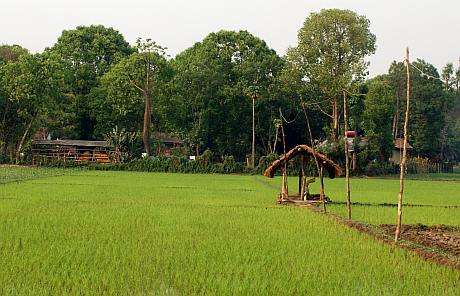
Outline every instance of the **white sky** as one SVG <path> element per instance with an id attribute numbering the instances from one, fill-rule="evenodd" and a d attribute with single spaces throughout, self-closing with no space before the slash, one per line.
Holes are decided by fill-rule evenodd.
<path id="1" fill-rule="evenodd" d="M 371 30 L 377 37 L 377 52 L 369 58 L 371 76 L 385 73 L 393 60 L 403 60 L 406 45 L 410 47 L 412 59 L 420 57 L 440 68 L 448 62 L 453 62 L 457 66 L 460 55 L 460 0 L 431 1 L 427 0 L 350 0 L 320 1 L 298 0 L 287 1 L 261 0 L 234 0 L 230 1 L 214 0 L 170 0 L 166 1 L 152 0 L 11 0 L 0 0 L 0 44 L 18 44 L 27 48 L 33 52 L 40 52 L 45 48 L 53 45 L 64 29 L 72 29 L 79 25 L 101 24 L 119 30 L 132 45 L 138 37 L 151 38 L 161 45 L 168 47 L 168 53 L 173 56 L 203 39 L 207 34 L 221 29 L 236 30 L 244 29 L 263 39 L 281 55 L 285 54 L 287 48 L 297 44 L 297 32 L 308 15 L 323 8 L 346 8 L 366 16 L 371 22 Z"/>

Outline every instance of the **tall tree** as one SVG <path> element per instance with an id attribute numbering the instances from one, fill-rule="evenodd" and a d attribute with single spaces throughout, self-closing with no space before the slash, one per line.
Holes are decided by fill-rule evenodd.
<path id="1" fill-rule="evenodd" d="M 101 25 L 93 25 L 89 26 L 80 26 L 72 30 L 64 30 L 56 43 L 50 50 L 60 55 L 69 72 L 72 98 L 69 102 L 67 112 L 75 117 L 72 122 L 66 123 L 75 126 L 74 131 L 72 136 L 84 139 L 91 139 L 93 136 L 95 121 L 90 115 L 90 104 L 94 98 L 91 95 L 91 90 L 99 85 L 99 78 L 103 76 L 110 68 L 114 64 L 133 53 L 134 49 L 128 44 L 120 33 L 112 28 L 107 28 Z"/>
<path id="2" fill-rule="evenodd" d="M 392 125 L 392 117 L 394 110 L 394 93 L 389 81 L 388 76 L 377 76 L 367 82 L 368 88 L 368 92 L 365 98 L 365 103 L 364 120 L 363 124 L 368 142 L 368 147 L 372 155 L 382 162 L 386 162 L 391 155 L 393 148 Z"/>
<path id="3" fill-rule="evenodd" d="M 402 130 L 404 114 L 404 103 L 405 99 L 406 87 L 406 72 L 404 63 L 394 61 L 390 67 L 388 72 L 388 76 L 389 82 L 392 88 L 393 88 L 395 100 L 394 105 L 393 124 L 392 131 L 393 139 L 401 138 L 402 134 Z"/>
<path id="4" fill-rule="evenodd" d="M 411 83 L 412 87 L 411 92 L 412 103 L 411 110 L 411 117 L 410 121 L 413 144 L 416 153 L 422 156 L 429 157 L 434 157 L 438 155 L 441 149 L 440 140 L 440 133 L 445 124 L 446 106 L 448 102 L 447 97 L 443 90 L 443 82 L 439 80 L 439 74 L 434 66 L 422 60 L 419 59 L 411 64 L 414 71 L 411 72 Z"/>
<path id="5" fill-rule="evenodd" d="M 452 76 L 454 72 L 453 63 L 447 63 L 443 69 L 442 70 L 442 79 L 444 80 L 445 92 L 447 93 L 450 89 L 452 82 Z"/>
<path id="6" fill-rule="evenodd" d="M 9 111 L 9 121 L 18 122 L 18 125 L 9 127 L 9 129 L 14 129 L 15 133 L 10 133 L 10 142 L 16 142 L 17 145 L 15 158 L 17 163 L 19 160 L 19 156 L 26 141 L 34 128 L 34 124 L 48 115 L 51 111 L 57 107 L 56 103 L 59 96 L 61 96 L 64 89 L 64 78 L 62 68 L 59 59 L 55 56 L 51 54 L 36 54 L 34 55 L 23 55 L 15 62 L 7 63 L 4 67 L 2 80 L 7 97 L 14 109 Z"/>
<path id="7" fill-rule="evenodd" d="M 272 124 L 274 117 L 269 117 L 277 111 L 269 109 L 271 104 L 267 103 L 278 101 L 271 93 L 273 84 L 282 67 L 282 61 L 277 55 L 275 51 L 269 48 L 265 42 L 245 31 L 220 31 L 208 35 L 205 39 L 177 56 L 172 62 L 175 73 L 173 99 L 180 103 L 181 109 L 188 112 L 177 111 L 183 114 L 181 128 L 183 133 L 188 141 L 197 151 L 209 148 L 215 151 L 219 155 L 232 154 L 242 161 L 250 150 L 251 144 L 251 97 L 247 95 L 249 90 L 256 87 L 259 91 L 255 103 L 255 119 L 258 138 L 256 139 L 259 144 L 262 137 L 267 136 L 259 129 L 268 130 Z"/>
<path id="8" fill-rule="evenodd" d="M 139 103 L 143 102 L 142 137 L 145 151 L 148 156 L 152 155 L 151 146 L 151 128 L 152 106 L 152 100 L 156 90 L 158 90 L 158 85 L 164 83 L 168 76 L 168 68 L 164 49 L 149 39 L 145 40 L 138 39 L 137 46 L 138 52 L 131 55 L 114 66 L 102 79 L 102 85 L 107 95 L 107 99 L 110 103 L 116 114 L 120 117 L 129 113 L 138 110 Z"/>
<path id="9" fill-rule="evenodd" d="M 319 13 L 311 13 L 298 33 L 298 46 L 288 50 L 287 59 L 302 75 L 302 80 L 313 85 L 318 89 L 325 99 L 331 99 L 332 137 L 337 142 L 339 123 L 339 97 L 344 91 L 348 90 L 352 81 L 365 76 L 368 63 L 364 61 L 365 57 L 375 52 L 375 43 L 376 39 L 369 29 L 370 22 L 366 17 L 357 15 L 354 11 L 335 9 L 324 9 Z"/>
<path id="10" fill-rule="evenodd" d="M 0 161 L 5 158 L 5 151 L 9 143 L 11 146 L 11 138 L 15 132 L 15 128 L 20 125 L 17 116 L 11 116 L 14 114 L 15 110 L 14 102 L 10 98 L 6 90 L 8 81 L 6 64 L 18 61 L 19 57 L 30 54 L 28 50 L 17 45 L 1 45 L 0 48 Z"/>

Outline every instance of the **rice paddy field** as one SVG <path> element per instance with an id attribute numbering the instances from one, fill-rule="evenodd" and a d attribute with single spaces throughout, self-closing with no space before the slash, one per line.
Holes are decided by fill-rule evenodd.
<path id="1" fill-rule="evenodd" d="M 219 175 L 200 175 L 21 168 L 0 168 L 0 295 L 376 295 L 460 295 L 460 272 L 450 267 L 427 262 L 412 252 L 384 243 L 306 208 L 282 206 L 275 203 L 281 180 L 255 176 Z M 412 205 L 404 208 L 404 223 L 445 224 L 460 225 L 460 210 L 459 181 L 427 181 L 407 180 L 405 203 Z M 353 218 L 373 224 L 394 223 L 397 208 L 382 205 L 396 203 L 398 180 L 367 179 L 351 179 L 352 198 L 357 204 L 353 206 Z M 326 180 L 326 193 L 333 201 L 344 202 L 344 179 Z M 345 212 L 345 204 L 329 204 L 328 209 L 340 215 Z"/>

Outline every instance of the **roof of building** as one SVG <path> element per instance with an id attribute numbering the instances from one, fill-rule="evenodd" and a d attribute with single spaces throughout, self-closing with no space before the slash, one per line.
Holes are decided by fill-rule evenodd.
<path id="1" fill-rule="evenodd" d="M 264 176 L 272 178 L 274 175 L 277 169 L 284 165 L 284 162 L 292 159 L 302 154 L 311 157 L 315 156 L 318 161 L 321 162 L 328 173 L 330 178 L 333 178 L 342 174 L 342 169 L 331 160 L 324 155 L 313 150 L 310 146 L 306 145 L 298 145 L 292 149 L 284 155 L 279 159 L 274 161 L 264 172 Z"/>
<path id="2" fill-rule="evenodd" d="M 163 143 L 178 144 L 182 144 L 185 142 L 177 136 L 172 134 L 159 132 L 156 132 L 155 135 L 158 140 L 159 141 Z"/>
<path id="3" fill-rule="evenodd" d="M 113 145 L 112 145 L 106 141 L 97 141 L 77 140 L 34 140 L 33 143 L 35 145 L 42 145 L 63 146 L 70 146 L 89 147 L 113 147 Z"/>
<path id="4" fill-rule="evenodd" d="M 395 138 L 394 144 L 394 148 L 397 149 L 403 149 L 404 141 L 404 139 L 402 138 L 397 138 L 396 140 Z M 413 148 L 407 141 L 407 149 L 413 149 Z"/>

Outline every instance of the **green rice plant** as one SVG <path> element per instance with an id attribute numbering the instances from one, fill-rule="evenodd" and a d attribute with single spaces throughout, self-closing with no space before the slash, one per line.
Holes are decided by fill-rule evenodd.
<path id="1" fill-rule="evenodd" d="M 276 205 L 275 201 L 281 178 L 269 179 L 259 176 L 213 175 L 198 175 L 128 172 L 80 171 L 71 174 L 37 179 L 0 185 L 0 295 L 271 295 L 459 295 L 460 274 L 451 268 L 427 262 L 410 252 L 384 244 L 367 235 L 346 227 L 323 215 L 301 208 Z M 326 183 L 327 192 L 333 200 L 339 200 L 341 179 Z M 387 197 L 375 197 L 375 201 L 390 199 L 390 189 Z M 455 203 L 455 199 L 448 199 L 448 203 Z"/>

